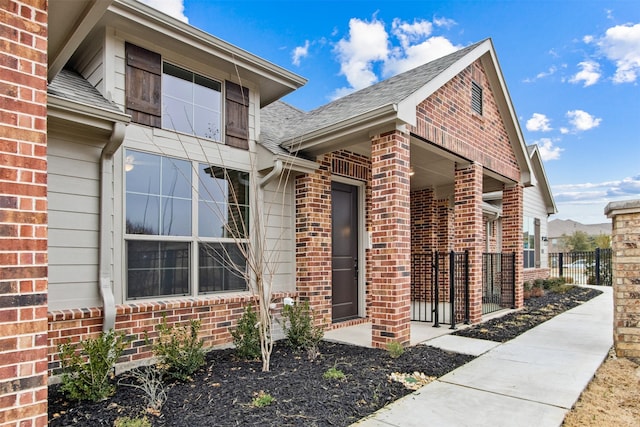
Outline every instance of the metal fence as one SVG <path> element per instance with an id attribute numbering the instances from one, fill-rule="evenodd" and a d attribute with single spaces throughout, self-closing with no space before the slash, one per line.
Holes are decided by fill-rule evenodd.
<path id="1" fill-rule="evenodd" d="M 596 249 L 595 251 L 583 252 L 575 252 L 549 253 L 550 276 L 555 277 L 563 277 L 569 282 L 579 284 L 584 284 L 608 286 L 612 286 L 612 249 Z"/>
<path id="2" fill-rule="evenodd" d="M 506 308 L 515 308 L 515 253 L 483 253 L 483 279 L 482 314 L 488 314 Z"/>

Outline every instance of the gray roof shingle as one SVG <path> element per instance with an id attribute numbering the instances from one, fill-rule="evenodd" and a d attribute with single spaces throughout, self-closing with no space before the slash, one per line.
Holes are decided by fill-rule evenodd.
<path id="1" fill-rule="evenodd" d="M 49 84 L 47 90 L 48 94 L 62 98 L 71 101 L 122 114 L 123 113 L 117 105 L 103 97 L 101 93 L 79 74 L 73 70 L 67 69 L 63 69 Z"/>

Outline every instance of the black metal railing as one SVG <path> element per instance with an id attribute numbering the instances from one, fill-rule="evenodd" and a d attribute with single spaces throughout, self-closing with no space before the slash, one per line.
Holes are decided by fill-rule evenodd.
<path id="1" fill-rule="evenodd" d="M 488 314 L 506 308 L 515 308 L 515 253 L 483 253 L 483 284 L 482 307 L 482 314 Z"/>
<path id="2" fill-rule="evenodd" d="M 597 249 L 595 251 L 583 252 L 575 252 L 549 253 L 550 276 L 554 277 L 562 277 L 573 283 L 608 286 L 612 286 L 612 249 Z"/>

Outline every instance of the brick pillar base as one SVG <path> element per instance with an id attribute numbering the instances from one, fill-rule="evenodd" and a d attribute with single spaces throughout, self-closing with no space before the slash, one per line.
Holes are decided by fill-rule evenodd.
<path id="1" fill-rule="evenodd" d="M 469 251 L 469 319 L 471 323 L 478 323 L 482 317 L 482 263 L 483 241 L 482 194 L 482 185 L 483 169 L 481 165 L 475 163 L 463 168 L 456 167 L 455 175 L 454 194 L 455 199 L 454 208 L 455 252 Z"/>
<path id="2" fill-rule="evenodd" d="M 295 187 L 296 221 L 296 286 L 300 298 L 309 302 L 314 312 L 316 324 L 325 327 L 332 323 L 331 302 L 331 184 L 329 169 L 329 159 L 319 159 L 322 166 L 316 173 L 303 175 L 296 178 Z"/>
<path id="3" fill-rule="evenodd" d="M 47 426 L 47 165 L 46 108 L 47 68 L 47 18 L 46 1 L 26 2 L 15 0 L 4 3 L 0 31 L 4 38 L 0 64 L 0 104 L 3 111 L 0 115 L 0 217 L 0 425 L 5 426 Z"/>
<path id="4" fill-rule="evenodd" d="M 407 136 L 397 131 L 372 138 L 372 202 L 371 299 L 372 345 L 376 347 L 383 347 L 388 343 L 394 341 L 407 346 L 410 341 L 410 278 L 411 244 L 410 227 L 409 142 Z"/>
<path id="5" fill-rule="evenodd" d="M 640 358 L 640 199 L 608 203 L 604 213 L 612 220 L 613 280 L 614 327 L 614 347 L 618 356 Z"/>

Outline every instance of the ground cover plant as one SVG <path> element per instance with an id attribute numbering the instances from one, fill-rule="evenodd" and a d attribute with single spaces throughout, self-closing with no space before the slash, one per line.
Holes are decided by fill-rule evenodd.
<path id="1" fill-rule="evenodd" d="M 261 360 L 244 360 L 232 349 L 210 351 L 206 354 L 205 364 L 184 381 L 168 378 L 166 382 L 166 400 L 159 410 L 148 411 L 149 399 L 140 388 L 123 386 L 127 381 L 136 382 L 135 376 L 125 374 L 119 378 L 116 393 L 107 399 L 99 402 L 71 401 L 61 393 L 59 385 L 49 388 L 49 426 L 113 426 L 116 419 L 148 420 L 152 426 L 228 426 L 249 425 L 272 426 L 347 426 L 412 391 L 408 386 L 428 382 L 434 377 L 439 377 L 469 361 L 473 357 L 449 352 L 423 345 L 408 348 L 395 359 L 387 349 L 372 349 L 322 341 L 318 342 L 318 355 L 313 359 L 308 358 L 308 352 L 287 344 L 286 339 L 275 344 L 269 372 L 263 372 Z M 552 317 L 597 295 L 600 291 L 574 287 L 525 300 L 525 309 L 506 315 L 501 322 L 493 321 L 456 332 L 461 335 L 507 340 Z"/>

